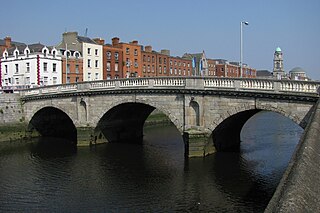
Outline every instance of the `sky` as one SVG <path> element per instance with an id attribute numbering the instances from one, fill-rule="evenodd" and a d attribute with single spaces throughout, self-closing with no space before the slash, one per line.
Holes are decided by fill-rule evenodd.
<path id="1" fill-rule="evenodd" d="M 47 1 L 43 0 L 0 0 L 0 39 L 10 35 L 11 40 L 30 44 L 39 42 L 49 46 L 56 46 L 62 39 L 62 33 L 68 31 L 75 31 L 84 36 L 87 28 L 87 36 L 91 38 L 99 37 L 105 39 L 106 43 L 111 43 L 112 37 L 119 37 L 122 42 L 137 40 L 144 46 L 151 45 L 154 50 L 169 49 L 172 56 L 181 56 L 185 53 L 198 53 L 205 51 L 207 58 L 218 59 L 225 59 L 229 61 L 240 61 L 240 21 L 248 21 L 249 25 L 243 27 L 243 62 L 258 70 L 267 70 L 272 71 L 273 65 L 273 53 L 278 46 L 282 49 L 284 60 L 284 68 L 287 73 L 296 66 L 304 69 L 309 77 L 315 80 L 320 80 L 320 0 L 192 0 L 92 0 L 88 1 L 62 0 Z"/>

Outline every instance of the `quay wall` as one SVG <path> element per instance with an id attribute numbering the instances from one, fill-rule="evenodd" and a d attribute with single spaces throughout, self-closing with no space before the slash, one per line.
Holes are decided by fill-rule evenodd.
<path id="1" fill-rule="evenodd" d="M 319 99 L 313 110 L 313 114 L 298 145 L 286 171 L 279 184 L 274 195 L 266 208 L 265 212 L 306 212 L 320 212 L 320 158 L 320 99 Z"/>

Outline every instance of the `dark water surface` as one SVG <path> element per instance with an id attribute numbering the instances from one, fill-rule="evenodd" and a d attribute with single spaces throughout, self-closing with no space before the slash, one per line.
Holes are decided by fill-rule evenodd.
<path id="1" fill-rule="evenodd" d="M 13 146 L 7 143 L 0 144 L 0 212 L 178 212 L 263 212 L 275 189 L 290 159 L 303 130 L 291 121 L 275 113 L 263 112 L 248 121 L 242 131 L 242 141 L 240 153 L 216 153 L 205 158 L 184 159 L 184 146 L 181 136 L 174 126 L 145 128 L 145 140 L 143 145 L 115 144 L 106 144 L 91 148 L 86 147 L 78 148 L 76 152 L 62 152 L 51 147 L 49 150 L 35 142 L 20 146 Z"/>

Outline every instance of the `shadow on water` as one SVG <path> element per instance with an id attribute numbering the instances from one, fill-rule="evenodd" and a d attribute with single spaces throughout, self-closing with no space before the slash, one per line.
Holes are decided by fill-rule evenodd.
<path id="1" fill-rule="evenodd" d="M 30 144 L 30 150 L 32 155 L 35 156 L 46 159 L 71 156 L 77 152 L 77 147 L 72 143 L 69 141 L 65 139 L 49 137 L 39 137 L 35 143 Z"/>

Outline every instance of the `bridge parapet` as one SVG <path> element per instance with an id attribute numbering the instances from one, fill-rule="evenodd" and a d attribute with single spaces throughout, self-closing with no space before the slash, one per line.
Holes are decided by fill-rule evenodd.
<path id="1" fill-rule="evenodd" d="M 205 78 L 193 77 L 167 78 L 160 77 L 156 78 L 134 78 L 99 81 L 84 82 L 76 84 L 55 85 L 22 90 L 21 95 L 25 97 L 32 96 L 38 96 L 50 94 L 58 94 L 78 92 L 82 92 L 102 90 L 121 90 L 134 88 L 135 89 L 173 89 L 171 88 L 190 90 L 221 90 L 251 92 L 262 92 L 281 94 L 286 94 L 290 93 L 295 94 L 309 94 L 315 96 L 319 96 L 317 91 L 320 86 L 320 82 L 302 81 L 290 81 L 288 80 L 284 81 L 268 79 L 256 79 L 234 78 Z"/>

